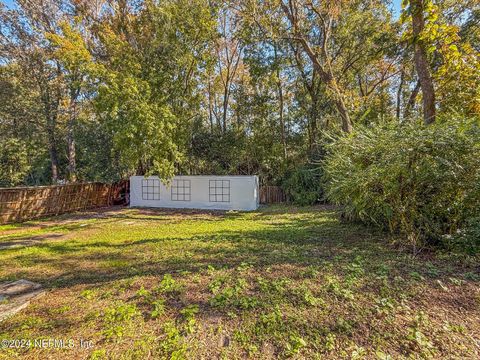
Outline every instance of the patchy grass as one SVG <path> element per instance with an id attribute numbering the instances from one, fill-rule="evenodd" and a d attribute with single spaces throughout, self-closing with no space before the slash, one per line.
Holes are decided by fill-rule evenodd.
<path id="1" fill-rule="evenodd" d="M 0 250 L 0 280 L 28 279 L 42 284 L 50 291 L 28 308 L 0 324 L 0 339 L 37 339 L 41 338 L 74 339 L 77 346 L 67 349 L 0 349 L 0 358 L 27 357 L 31 359 L 70 359 L 223 358 L 227 359 L 312 358 L 380 359 L 415 358 L 480 358 L 480 272 L 478 259 L 452 255 L 426 254 L 413 260 L 409 253 L 395 247 L 385 235 L 359 226 L 340 222 L 335 211 L 329 208 L 269 207 L 256 212 L 212 212 L 117 209 L 111 211 L 76 215 L 0 228 L 0 246 L 24 240 L 26 244 Z M 79 341 L 93 341 L 93 348 L 80 348 Z M 32 237 L 39 238 L 37 242 L 27 242 Z"/>

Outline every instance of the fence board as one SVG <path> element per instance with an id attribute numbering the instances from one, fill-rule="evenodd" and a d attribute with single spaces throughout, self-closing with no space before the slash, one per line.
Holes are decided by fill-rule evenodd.
<path id="1" fill-rule="evenodd" d="M 261 186 L 260 189 L 260 203 L 262 204 L 266 204 L 283 203 L 287 201 L 286 195 L 282 188 L 278 186 Z"/>
<path id="2" fill-rule="evenodd" d="M 113 184 L 95 183 L 85 183 L 61 185 L 36 187 L 8 188 L 0 188 L 0 224 L 12 222 L 19 222 L 46 216 L 54 215 L 99 207 L 110 206 L 122 190 L 127 192 L 128 188 L 128 180 Z"/>

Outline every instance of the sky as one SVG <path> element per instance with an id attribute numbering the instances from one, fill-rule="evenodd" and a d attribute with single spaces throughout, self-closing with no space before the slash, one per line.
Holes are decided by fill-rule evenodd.
<path id="1" fill-rule="evenodd" d="M 401 7 L 401 2 L 403 1 L 399 0 L 393 0 L 394 10 L 395 15 L 398 16 L 400 15 Z"/>
<path id="2" fill-rule="evenodd" d="M 392 0 L 394 6 L 393 10 L 394 10 L 395 17 L 398 17 L 400 13 L 401 7 L 401 1 L 403 0 Z M 14 2 L 14 0 L 0 0 L 0 2 L 1 2 L 7 5 L 7 7 L 12 7 Z"/>
<path id="3" fill-rule="evenodd" d="M 13 1 L 14 0 L 1 0 L 2 3 L 7 5 L 9 7 L 12 5 Z"/>

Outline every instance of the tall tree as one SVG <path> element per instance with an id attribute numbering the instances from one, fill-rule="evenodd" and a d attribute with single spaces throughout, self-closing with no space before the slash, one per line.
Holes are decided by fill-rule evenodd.
<path id="1" fill-rule="evenodd" d="M 321 80 L 325 83 L 332 93 L 334 103 L 340 116 L 342 124 L 342 130 L 347 133 L 353 131 L 353 125 L 346 103 L 345 95 L 340 86 L 332 67 L 333 55 L 331 54 L 329 44 L 335 20 L 338 16 L 341 4 L 330 3 L 326 4 L 307 2 L 300 4 L 300 2 L 295 0 L 288 0 L 287 3 L 281 0 L 280 4 L 290 24 L 292 36 L 291 39 L 298 42 L 311 61 Z M 318 40 L 320 43 L 316 52 L 311 41 L 305 34 L 311 31 L 307 22 L 308 16 L 308 12 L 315 14 L 318 22 L 318 26 L 314 31 L 318 31 Z"/>
<path id="2" fill-rule="evenodd" d="M 64 5 L 62 1 L 52 0 L 45 1 L 33 0 L 31 1 L 18 1 L 16 9 L 7 9 L 2 6 L 0 13 L 2 27 L 0 31 L 1 55 L 4 61 L 17 63 L 21 68 L 24 74 L 35 80 L 33 84 L 38 90 L 42 107 L 42 112 L 44 119 L 43 125 L 47 135 L 50 158 L 51 178 L 53 183 L 57 182 L 59 178 L 58 124 L 61 102 L 63 95 L 62 91 L 61 70 L 58 61 L 52 59 L 51 54 L 52 50 L 45 38 L 45 33 L 56 33 L 58 23 L 63 12 Z"/>
<path id="3" fill-rule="evenodd" d="M 423 112 L 424 122 L 427 124 L 434 123 L 436 114 L 435 91 L 432 77 L 424 38 L 425 20 L 425 15 L 426 11 L 425 6 L 432 0 L 410 0 L 410 9 L 412 28 L 412 32 L 414 44 L 414 57 L 416 70 L 422 91 L 423 99 Z"/>
<path id="4" fill-rule="evenodd" d="M 67 119 L 66 123 L 67 141 L 68 175 L 68 181 L 75 182 L 77 178 L 75 131 L 79 114 L 80 100 L 86 96 L 87 80 L 88 76 L 95 73 L 95 67 L 80 30 L 73 27 L 79 25 L 78 19 L 73 19 L 73 26 L 67 21 L 59 22 L 60 34 L 52 33 L 47 33 L 46 36 L 54 49 L 51 55 L 53 60 L 58 62 L 62 71 L 62 79 L 67 90 Z"/>
<path id="5" fill-rule="evenodd" d="M 235 29 L 237 20 L 232 12 L 232 9 L 226 8 L 221 10 L 220 15 L 219 24 L 220 36 L 217 41 L 216 48 L 216 52 L 219 75 L 223 88 L 222 111 L 222 123 L 221 123 L 223 132 L 226 132 L 227 128 L 227 122 L 229 106 L 229 102 L 234 81 L 237 76 L 237 72 L 242 59 L 242 55 L 243 47 L 236 35 Z"/>
<path id="6" fill-rule="evenodd" d="M 243 6 L 246 21 L 249 27 L 260 27 L 259 41 L 286 40 L 290 43 L 296 64 L 300 65 L 299 73 L 314 74 L 313 78 L 317 78 L 326 91 L 323 97 L 328 97 L 329 102 L 336 111 L 343 131 L 347 133 L 352 132 L 354 119 L 363 117 L 354 110 L 354 97 L 352 84 L 356 87 L 361 79 L 360 92 L 359 96 L 368 99 L 386 84 L 396 71 L 395 58 L 390 58 L 397 29 L 392 27 L 389 13 L 382 1 L 374 1 L 367 4 L 361 1 L 340 1 L 332 2 L 322 1 L 288 0 L 266 3 L 256 0 L 252 0 Z"/>
<path id="7" fill-rule="evenodd" d="M 192 119 L 196 116 L 199 105 L 197 91 L 201 71 L 205 66 L 204 53 L 215 34 L 215 23 L 207 3 L 201 0 L 189 1 L 173 1 L 137 3 L 125 1 L 116 3 L 109 14 L 102 18 L 96 29 L 101 56 L 98 62 L 101 69 L 98 95 L 95 99 L 97 113 L 108 125 L 113 137 L 114 150 L 119 154 L 121 160 L 131 172 L 157 174 L 166 180 L 174 175 L 175 168 L 182 160 Z"/>

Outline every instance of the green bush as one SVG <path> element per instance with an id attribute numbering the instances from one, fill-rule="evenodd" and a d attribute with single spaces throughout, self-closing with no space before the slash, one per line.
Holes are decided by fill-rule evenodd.
<path id="1" fill-rule="evenodd" d="M 442 237 L 442 245 L 447 249 L 451 251 L 458 251 L 466 253 L 473 255 L 480 253 L 480 217 L 469 219 L 465 227 L 461 229 L 454 235 L 447 234 Z"/>
<path id="2" fill-rule="evenodd" d="M 28 153 L 25 145 L 21 140 L 14 138 L 8 139 L 0 139 L 0 187 L 16 186 L 21 184 L 24 180 L 30 168 L 28 161 Z"/>
<path id="3" fill-rule="evenodd" d="M 405 234 L 415 247 L 424 241 L 437 242 L 446 234 L 454 234 L 465 226 L 468 220 L 476 216 L 480 208 L 480 129 L 478 120 L 453 120 L 439 121 L 435 124 L 428 126 L 418 123 L 389 124 L 372 128 L 358 128 L 352 135 L 339 139 L 328 147 L 329 152 L 323 164 L 327 198 L 331 201 L 345 206 L 345 216 L 383 227 L 391 231 Z"/>
<path id="4" fill-rule="evenodd" d="M 319 166 L 309 165 L 305 165 L 294 170 L 288 174 L 282 185 L 283 188 L 289 200 L 299 205 L 311 205 L 320 201 L 323 195 L 321 179 L 321 169 Z"/>

